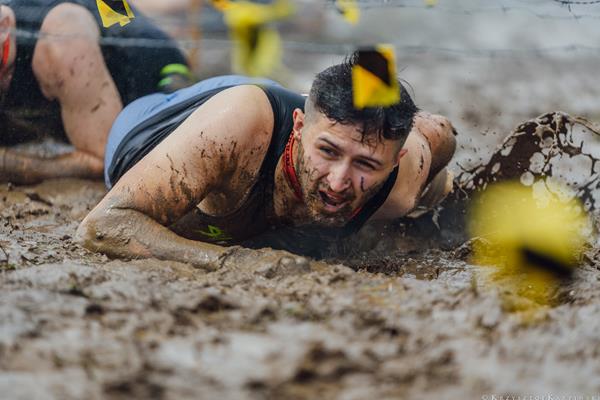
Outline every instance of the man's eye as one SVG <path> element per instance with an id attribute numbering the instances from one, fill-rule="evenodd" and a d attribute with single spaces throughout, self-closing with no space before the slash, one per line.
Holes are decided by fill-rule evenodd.
<path id="1" fill-rule="evenodd" d="M 375 168 L 372 164 L 365 161 L 359 161 L 361 160 L 355 162 L 361 167 L 367 170 L 374 170 Z"/>
<path id="2" fill-rule="evenodd" d="M 327 148 L 323 147 L 319 150 L 324 154 L 330 156 L 334 156 L 335 154 L 334 150 Z"/>

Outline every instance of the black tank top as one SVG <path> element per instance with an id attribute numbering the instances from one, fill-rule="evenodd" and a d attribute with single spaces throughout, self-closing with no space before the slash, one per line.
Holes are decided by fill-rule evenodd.
<path id="1" fill-rule="evenodd" d="M 259 239 L 261 234 L 281 228 L 273 213 L 273 198 L 274 174 L 277 164 L 292 131 L 293 123 L 292 112 L 297 108 L 304 109 L 305 98 L 279 86 L 260 86 L 268 98 L 273 111 L 274 125 L 271 142 L 259 171 L 257 179 L 244 203 L 235 211 L 225 216 L 210 216 L 195 208 L 170 226 L 174 232 L 189 239 L 225 245 L 240 244 L 251 247 L 278 246 L 270 241 L 264 242 Z M 110 179 L 113 184 L 130 168 L 177 128 L 193 111 L 213 96 L 232 86 L 228 86 L 205 92 L 161 112 L 139 125 L 127 134 L 116 150 L 113 164 L 108 168 Z M 380 206 L 385 202 L 396 180 L 397 169 L 394 169 L 382 188 L 344 228 L 333 228 L 302 226 L 302 232 L 314 232 L 322 239 L 337 239 L 358 231 Z M 281 247 L 300 252 L 309 253 L 287 245 Z"/>
<path id="2" fill-rule="evenodd" d="M 13 75 L 8 91 L 4 94 L 0 111 L 0 124 L 2 124 L 2 132 L 0 136 L 0 144 L 13 144 L 40 137 L 50 134 L 56 137 L 64 137 L 59 105 L 57 101 L 50 102 L 43 95 L 32 69 L 33 52 L 38 39 L 28 35 L 32 32 L 38 33 L 42 22 L 49 10 L 58 5 L 62 1 L 15 0 L 4 3 L 14 11 L 16 22 L 16 56 Z"/>

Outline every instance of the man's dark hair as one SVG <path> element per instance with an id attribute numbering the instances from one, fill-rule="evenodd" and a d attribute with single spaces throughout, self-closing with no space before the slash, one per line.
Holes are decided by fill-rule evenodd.
<path id="1" fill-rule="evenodd" d="M 306 108 L 313 108 L 322 113 L 331 120 L 344 125 L 357 125 L 363 136 L 364 141 L 369 136 L 374 136 L 378 139 L 384 139 L 400 140 L 403 144 L 411 129 L 414 115 L 418 110 L 407 91 L 399 82 L 400 94 L 400 102 L 394 105 L 385 107 L 373 107 L 361 109 L 356 109 L 353 104 L 352 81 L 352 69 L 358 60 L 358 52 L 354 52 L 340 64 L 332 66 L 317 74 L 310 91 Z"/>

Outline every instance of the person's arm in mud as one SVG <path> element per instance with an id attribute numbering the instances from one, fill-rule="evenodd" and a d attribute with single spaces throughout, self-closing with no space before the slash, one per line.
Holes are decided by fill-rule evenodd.
<path id="1" fill-rule="evenodd" d="M 48 179 L 64 177 L 94 179 L 98 179 L 102 178 L 103 172 L 103 160 L 87 153 L 76 151 L 50 158 L 39 157 L 21 153 L 9 148 L 0 148 L 0 182 L 10 182 L 18 184 L 33 184 Z"/>
<path id="2" fill-rule="evenodd" d="M 235 179 L 246 160 L 253 156 L 245 150 L 252 146 L 266 153 L 273 126 L 273 116 L 268 100 L 262 89 L 251 86 L 242 86 L 226 90 L 215 96 L 197 110 L 175 131 L 128 171 L 105 197 L 80 224 L 76 235 L 78 242 L 88 249 L 105 253 L 111 256 L 131 258 L 146 258 L 150 257 L 191 263 L 203 267 L 212 267 L 225 251 L 224 247 L 186 239 L 170 231 L 167 227 L 198 205 L 211 192 L 220 192 Z"/>
<path id="3" fill-rule="evenodd" d="M 403 148 L 407 152 L 400 160 L 398 177 L 394 186 L 384 205 L 376 213 L 372 219 L 393 219 L 406 216 L 425 200 L 422 196 L 426 188 L 429 193 L 434 195 L 432 202 L 439 202 L 447 195 L 452 186 L 447 183 L 453 179 L 446 168 L 454 153 L 456 146 L 455 131 L 448 119 L 442 116 L 420 111 L 415 117 L 412 129 Z"/>

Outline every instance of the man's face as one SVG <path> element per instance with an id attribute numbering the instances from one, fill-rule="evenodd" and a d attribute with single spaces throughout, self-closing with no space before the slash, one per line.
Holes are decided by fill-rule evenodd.
<path id="1" fill-rule="evenodd" d="M 297 109 L 294 113 L 294 132 L 298 147 L 298 156 L 296 164 L 296 170 L 303 194 L 305 204 L 314 222 L 329 226 L 343 226 L 350 220 L 356 210 L 364 205 L 382 186 L 401 157 L 399 142 L 385 139 L 381 142 L 374 138 L 368 138 L 366 142 L 361 142 L 362 136 L 356 126 L 335 123 L 317 111 L 306 120 L 304 114 Z"/>

